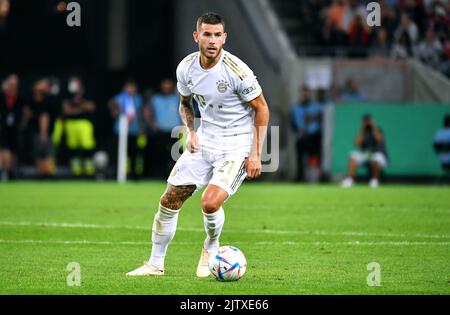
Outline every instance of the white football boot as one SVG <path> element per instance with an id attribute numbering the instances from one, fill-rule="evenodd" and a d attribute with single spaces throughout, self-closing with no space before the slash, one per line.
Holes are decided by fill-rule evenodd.
<path id="1" fill-rule="evenodd" d="M 164 274 L 164 270 L 159 268 L 152 265 L 147 262 L 144 262 L 144 265 L 126 274 L 128 276 L 147 276 L 151 275 L 156 276 L 163 276 Z"/>
<path id="2" fill-rule="evenodd" d="M 352 178 L 350 177 L 348 177 L 344 179 L 341 183 L 341 187 L 347 188 L 352 187 L 354 182 Z"/>
<path id="3" fill-rule="evenodd" d="M 374 178 L 372 178 L 369 183 L 369 186 L 372 188 L 376 188 L 379 186 L 379 182 L 378 179 Z"/>
<path id="4" fill-rule="evenodd" d="M 200 259 L 198 264 L 197 271 L 196 273 L 197 277 L 208 277 L 210 274 L 208 263 L 210 256 L 213 251 L 209 251 L 204 248 L 202 250 Z"/>

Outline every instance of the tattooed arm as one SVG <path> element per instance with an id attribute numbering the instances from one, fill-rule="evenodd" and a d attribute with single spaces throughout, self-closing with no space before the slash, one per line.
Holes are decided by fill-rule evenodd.
<path id="1" fill-rule="evenodd" d="M 263 94 L 248 103 L 255 111 L 255 116 L 253 134 L 253 146 L 249 156 L 246 161 L 246 166 L 247 178 L 250 179 L 255 178 L 260 176 L 262 167 L 261 163 L 263 144 L 266 136 L 270 114 L 269 109 Z"/>
<path id="2" fill-rule="evenodd" d="M 188 151 L 192 153 L 199 151 L 199 145 L 197 136 L 194 129 L 194 110 L 192 104 L 192 96 L 181 96 L 179 111 L 182 120 L 187 129 L 188 133 L 187 147 Z"/>

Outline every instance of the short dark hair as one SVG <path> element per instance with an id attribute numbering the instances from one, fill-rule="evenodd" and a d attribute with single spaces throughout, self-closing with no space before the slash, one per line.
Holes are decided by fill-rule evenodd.
<path id="1" fill-rule="evenodd" d="M 225 22 L 221 16 L 216 13 L 212 12 L 207 12 L 199 17 L 196 24 L 197 30 L 199 30 L 201 26 L 201 24 L 209 24 L 213 25 L 222 24 L 225 31 Z"/>

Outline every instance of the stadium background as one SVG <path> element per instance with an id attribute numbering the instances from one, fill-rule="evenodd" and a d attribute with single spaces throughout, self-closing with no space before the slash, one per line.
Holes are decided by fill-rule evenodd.
<path id="1" fill-rule="evenodd" d="M 21 79 L 20 92 L 26 99 L 31 93 L 32 82 L 43 77 L 58 77 L 63 94 L 69 76 L 79 74 L 85 82 L 87 93 L 96 103 L 95 122 L 96 150 L 106 150 L 111 157 L 117 155 L 112 144 L 114 122 L 106 105 L 109 99 L 119 92 L 124 81 L 132 76 L 138 83 L 141 93 L 158 90 L 162 78 L 173 78 L 177 62 L 185 55 L 196 48 L 191 38 L 195 17 L 207 10 L 220 11 L 227 22 L 227 29 L 230 35 L 226 48 L 247 61 L 258 75 L 272 110 L 271 125 L 280 127 L 280 158 L 278 172 L 265 174 L 264 179 L 292 180 L 296 170 L 295 136 L 291 127 L 291 107 L 297 99 L 298 87 L 305 84 L 314 90 L 323 85 L 327 90 L 328 97 L 335 105 L 331 111 L 325 111 L 324 116 L 341 117 L 340 111 L 354 115 L 345 122 L 337 124 L 334 118 L 324 117 L 323 134 L 328 134 L 331 138 L 323 137 L 322 180 L 339 179 L 344 175 L 347 153 L 357 129 L 346 131 L 346 126 L 357 125 L 360 113 L 377 113 L 380 126 L 405 117 L 417 120 L 420 124 L 404 121 L 402 125 L 389 129 L 386 138 L 391 162 L 385 173 L 390 178 L 428 179 L 443 175 L 432 145 L 433 132 L 441 127 L 443 118 L 449 107 L 449 81 L 444 74 L 414 58 L 394 58 L 372 54 L 377 45 L 376 35 L 380 28 L 395 30 L 399 24 L 401 12 L 420 12 L 419 7 L 424 11 L 417 24 L 431 23 L 436 5 L 433 1 L 382 1 L 382 23 L 385 23 L 386 7 L 394 11 L 393 27 L 373 27 L 369 29 L 370 41 L 366 44 L 353 44 L 348 41 L 325 43 L 321 32 L 327 18 L 324 12 L 332 7 L 332 1 L 198 1 L 192 3 L 184 1 L 130 2 L 116 0 L 108 1 L 79 1 L 82 9 L 82 27 L 70 27 L 66 25 L 65 1 L 7 1 L 10 7 L 1 28 L 0 76 L 4 78 L 11 73 L 17 73 Z M 356 106 L 348 106 L 334 96 L 336 86 L 343 86 L 348 77 L 354 77 L 365 99 Z M 22 166 L 33 165 L 33 157 L 23 149 Z M 60 174 L 68 162 L 61 154 L 58 163 Z M 362 10 L 369 1 L 355 1 L 355 11 Z M 448 54 L 442 52 L 442 63 L 448 62 Z M 414 161 L 404 152 L 414 152 Z M 407 135 L 416 141 L 407 141 L 403 135 Z M 318 9 L 321 13 L 307 14 Z M 110 165 L 111 175 L 116 166 Z M 448 4 L 441 7 L 448 10 Z"/>
<path id="2" fill-rule="evenodd" d="M 141 181 L 120 185 L 115 184 L 115 166 L 111 164 L 106 183 L 88 178 L 75 182 L 62 146 L 57 154 L 57 170 L 54 178 L 69 181 L 28 181 L 37 177 L 31 147 L 22 148 L 17 180 L 0 184 L 0 244 L 2 248 L 0 292 L 6 294 L 263 294 L 448 294 L 449 198 L 446 173 L 441 168 L 433 147 L 433 136 L 442 125 L 444 116 L 450 113 L 450 82 L 448 76 L 450 8 L 448 1 L 382 0 L 382 27 L 389 28 L 390 48 L 403 11 L 416 18 L 421 31 L 418 43 L 423 40 L 424 25 L 444 15 L 443 48 L 439 64 L 432 66 L 412 55 L 408 58 L 392 57 L 375 44 L 379 27 L 370 28 L 370 40 L 364 45 L 352 44 L 348 38 L 328 40 L 323 36 L 327 11 L 336 1 L 252 0 L 167 0 L 161 1 L 81 0 L 81 27 L 67 27 L 65 6 L 68 1 L 50 0 L 0 0 L 0 80 L 15 72 L 20 78 L 20 95 L 29 99 L 33 82 L 44 77 L 58 77 L 63 93 L 70 75 L 79 74 L 85 81 L 87 93 L 97 104 L 94 120 L 97 148 L 115 157 L 113 123 L 107 104 L 130 76 L 136 80 L 142 93 L 158 91 L 160 80 L 174 77 L 176 65 L 183 56 L 197 49 L 192 40 L 195 19 L 206 11 L 217 11 L 225 18 L 229 35 L 226 49 L 243 59 L 257 74 L 271 109 L 271 125 L 280 127 L 279 169 L 275 172 L 264 174 L 259 182 L 246 182 L 226 205 L 227 219 L 221 243 L 239 245 L 250 261 L 247 275 L 237 284 L 219 286 L 211 279 L 201 281 L 195 278 L 198 247 L 204 238 L 198 194 L 185 203 L 179 223 L 179 229 L 169 252 L 166 279 L 126 279 L 123 274 L 148 257 L 151 226 L 155 205 L 165 186 L 164 180 Z M 321 176 L 306 177 L 304 181 L 322 181 L 327 183 L 315 185 L 296 183 L 297 160 L 291 110 L 298 97 L 298 88 L 307 84 L 314 92 L 323 85 L 333 105 L 323 111 Z M 378 190 L 371 190 L 363 180 L 354 189 L 344 190 L 336 185 L 346 172 L 348 155 L 362 116 L 369 112 L 385 131 L 390 161 Z M 350 76 L 356 80 L 365 101 L 345 102 L 339 98 L 339 90 Z M 379 261 L 383 269 L 382 287 L 371 287 L 366 284 L 367 263 Z M 80 262 L 83 276 L 81 288 L 66 286 L 67 262 Z M 350 1 L 360 9 L 370 1 Z M 362 168 L 358 174 L 365 180 L 366 172 Z"/>

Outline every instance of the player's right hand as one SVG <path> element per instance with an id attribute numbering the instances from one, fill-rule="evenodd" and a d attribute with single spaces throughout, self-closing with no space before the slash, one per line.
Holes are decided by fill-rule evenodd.
<path id="1" fill-rule="evenodd" d="M 188 134 L 186 146 L 188 151 L 191 153 L 194 153 L 200 151 L 200 147 L 198 137 L 195 132 L 191 132 Z"/>

